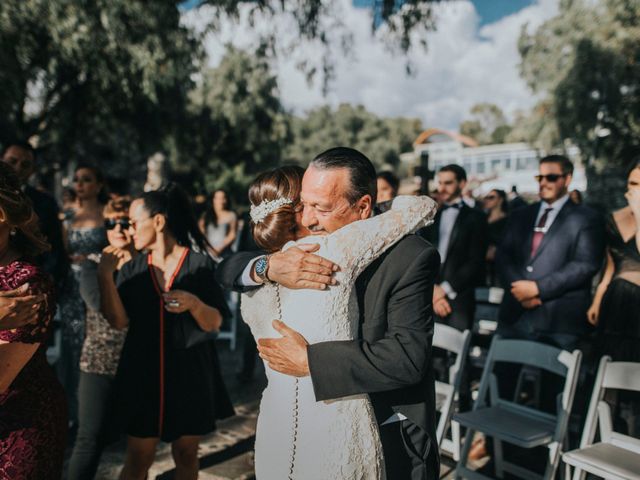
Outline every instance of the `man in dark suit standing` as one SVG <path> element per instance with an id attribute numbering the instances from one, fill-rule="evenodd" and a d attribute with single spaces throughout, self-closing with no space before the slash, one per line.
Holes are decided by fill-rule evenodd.
<path id="1" fill-rule="evenodd" d="M 423 480 L 439 478 L 438 447 L 435 436 L 435 404 L 434 381 L 430 358 L 433 324 L 431 303 L 433 286 L 439 267 L 439 255 L 435 248 L 416 235 L 409 235 L 392 247 L 366 269 L 356 282 L 360 319 L 360 338 L 352 341 L 323 342 L 309 345 L 300 334 L 278 323 L 273 325 L 284 337 L 277 339 L 259 339 L 260 354 L 273 369 L 289 375 L 311 376 L 317 402 L 359 394 L 369 394 L 380 428 L 387 478 Z M 370 216 L 376 196 L 376 176 L 374 167 L 364 155 L 354 149 L 338 147 L 324 152 L 312 161 L 304 177 L 302 191 L 304 210 L 302 223 L 316 235 L 328 234 L 347 224 Z M 331 283 L 332 263 L 294 247 L 268 257 L 268 269 L 262 275 L 289 288 L 324 288 Z M 220 264 L 217 278 L 225 286 L 248 285 L 249 280 L 259 283 L 254 258 L 234 256 Z"/>
<path id="2" fill-rule="evenodd" d="M 442 261 L 433 296 L 434 312 L 438 315 L 437 320 L 461 330 L 472 328 L 475 305 L 475 287 L 481 285 L 484 277 L 485 259 L 487 247 L 487 225 L 486 216 L 480 211 L 470 207 L 463 201 L 462 194 L 467 183 L 466 171 L 460 165 L 450 164 L 438 170 L 438 192 L 441 202 L 441 207 L 432 225 L 421 230 L 419 234 L 438 248 Z"/>
<path id="3" fill-rule="evenodd" d="M 505 294 L 500 310 L 498 332 L 505 337 L 542 341 L 567 350 L 573 350 L 587 331 L 586 313 L 590 304 L 591 280 L 601 267 L 604 249 L 604 230 L 599 215 L 588 207 L 576 205 L 569 200 L 568 190 L 573 174 L 573 164 L 564 156 L 552 155 L 540 159 L 538 182 L 541 201 L 513 212 L 505 229 L 503 239 L 497 250 L 496 267 L 504 286 L 511 286 Z"/>
<path id="4" fill-rule="evenodd" d="M 68 266 L 63 241 L 61 223 L 59 217 L 59 210 L 56 202 L 53 197 L 30 186 L 27 182 L 36 170 L 36 160 L 35 151 L 29 143 L 23 142 L 15 142 L 8 145 L 2 156 L 2 161 L 13 167 L 23 185 L 23 191 L 31 200 L 35 212 L 38 217 L 41 232 L 47 239 L 51 246 L 51 251 L 44 254 L 38 259 L 45 270 L 53 276 L 58 288 L 64 280 Z"/>

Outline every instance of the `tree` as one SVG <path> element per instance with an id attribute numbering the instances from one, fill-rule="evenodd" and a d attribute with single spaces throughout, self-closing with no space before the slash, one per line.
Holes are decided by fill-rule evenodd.
<path id="1" fill-rule="evenodd" d="M 286 150 L 285 157 L 287 161 L 299 163 L 306 166 L 311 159 L 321 152 L 333 146 L 350 146 L 359 150 L 369 157 L 378 168 L 392 168 L 398 165 L 400 153 L 412 150 L 412 143 L 422 130 L 421 122 L 417 119 L 399 118 L 381 118 L 368 111 L 362 106 L 354 106 L 347 104 L 341 104 L 336 109 L 326 106 L 317 108 L 309 112 L 305 118 L 295 117 L 292 121 L 294 141 Z"/>
<path id="2" fill-rule="evenodd" d="M 4 0 L 0 5 L 0 98 L 0 144 L 15 138 L 39 137 L 39 145 L 51 162 L 90 160 L 109 167 L 111 174 L 130 174 L 132 166 L 143 164 L 143 159 L 161 146 L 162 140 L 180 120 L 186 104 L 186 94 L 192 84 L 190 76 L 195 72 L 201 53 L 198 41 L 190 31 L 180 25 L 180 14 L 174 2 L 146 2 L 127 0 L 97 0 L 93 2 L 78 0 Z"/>
<path id="3" fill-rule="evenodd" d="M 284 148 L 291 138 L 289 118 L 280 101 L 276 78 L 262 52 L 250 53 L 228 46 L 227 51 L 218 67 L 205 71 L 198 87 L 190 94 L 189 123 L 180 129 L 176 146 L 171 152 L 170 159 L 175 170 L 196 172 L 195 185 L 200 190 L 212 191 L 217 188 L 225 188 L 239 200 L 246 201 L 247 186 L 259 172 L 275 167 L 280 163 Z"/>
<path id="4" fill-rule="evenodd" d="M 640 152 L 640 3 L 634 0 L 604 0 L 598 3 L 566 0 L 561 2 L 559 15 L 542 24 L 532 35 L 523 30 L 519 44 L 522 61 L 522 75 L 536 93 L 546 96 L 547 102 L 553 106 L 549 111 L 558 127 L 560 147 L 564 139 L 569 139 L 579 147 L 587 164 L 588 192 L 592 201 L 615 206 L 623 203 L 621 196 L 613 193 L 622 191 L 623 170 Z"/>
<path id="5" fill-rule="evenodd" d="M 470 111 L 472 118 L 461 123 L 459 129 L 460 133 L 468 136 L 474 139 L 481 145 L 495 144 L 504 142 L 511 129 L 503 112 L 497 105 L 489 103 L 481 103 L 473 106 Z"/>
<path id="6" fill-rule="evenodd" d="M 262 44 L 268 46 L 267 53 L 274 55 L 291 55 L 301 43 L 318 43 L 323 53 L 315 58 L 304 58 L 300 60 L 299 67 L 306 72 L 309 78 L 321 74 L 325 91 L 333 75 L 333 60 L 336 46 L 344 52 L 349 52 L 351 45 L 351 34 L 342 21 L 342 0 L 245 1 L 229 0 L 200 0 L 193 3 L 213 7 L 214 19 L 209 27 L 215 31 L 226 19 L 239 20 L 244 11 L 251 27 L 260 22 L 268 22 L 277 16 L 286 18 L 286 26 L 294 30 L 293 40 L 289 42 L 283 41 L 274 29 L 262 34 Z M 360 6 L 368 6 L 371 10 L 371 31 L 390 48 L 406 54 L 417 41 L 423 47 L 427 46 L 426 33 L 435 29 L 436 21 L 432 6 L 440 0 L 360 0 Z M 407 70 L 411 71 L 411 65 L 407 61 Z"/>

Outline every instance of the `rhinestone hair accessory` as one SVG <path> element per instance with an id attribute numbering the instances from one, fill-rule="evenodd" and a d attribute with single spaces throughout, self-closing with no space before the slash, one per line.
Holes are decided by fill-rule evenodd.
<path id="1" fill-rule="evenodd" d="M 257 206 L 252 205 L 250 209 L 250 214 L 252 221 L 256 224 L 261 222 L 271 213 L 275 211 L 285 205 L 292 204 L 293 200 L 283 197 L 274 200 L 267 200 L 263 201 Z"/>

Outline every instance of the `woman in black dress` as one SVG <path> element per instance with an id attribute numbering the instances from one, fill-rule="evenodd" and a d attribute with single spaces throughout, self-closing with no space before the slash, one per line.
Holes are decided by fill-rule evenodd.
<path id="1" fill-rule="evenodd" d="M 233 415 L 233 409 L 221 376 L 214 342 L 203 336 L 205 332 L 217 331 L 228 312 L 222 291 L 214 278 L 214 264 L 208 256 L 191 250 L 193 242 L 200 252 L 206 251 L 207 243 L 199 229 L 186 194 L 178 186 L 170 185 L 158 191 L 147 192 L 130 205 L 130 222 L 136 249 L 148 251 L 123 266 L 115 279 L 107 272 L 101 273 L 102 312 L 115 328 L 129 328 L 116 377 L 117 407 L 129 436 L 126 457 L 121 479 L 144 479 L 154 459 L 156 446 L 160 440 L 172 443 L 177 479 L 196 479 L 198 474 L 197 450 L 200 437 L 214 430 L 216 420 Z"/>
<path id="2" fill-rule="evenodd" d="M 610 355 L 614 361 L 640 362 L 640 159 L 633 164 L 628 176 L 626 197 L 628 206 L 613 213 L 607 220 L 607 239 L 608 245 L 607 264 L 603 278 L 598 287 L 592 304 L 587 314 L 589 323 L 598 327 L 597 350 L 598 355 Z M 636 436 L 640 434 L 640 397 L 629 394 L 619 396 L 618 401 L 624 404 L 622 410 L 629 412 L 625 414 L 629 434 Z"/>
<path id="3" fill-rule="evenodd" d="M 487 213 L 488 231 L 488 246 L 486 255 L 487 269 L 487 286 L 500 286 L 497 274 L 495 270 L 495 260 L 496 250 L 502 239 L 503 232 L 507 224 L 508 204 L 507 196 L 505 190 L 493 189 L 484 197 L 483 204 L 484 209 Z"/>

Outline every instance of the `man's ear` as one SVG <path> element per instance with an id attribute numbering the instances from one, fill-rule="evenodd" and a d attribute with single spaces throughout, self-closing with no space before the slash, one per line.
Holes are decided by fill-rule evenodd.
<path id="1" fill-rule="evenodd" d="M 568 188 L 572 181 L 573 176 L 571 175 L 573 174 L 567 174 L 565 178 L 565 186 L 568 190 Z"/>
<path id="2" fill-rule="evenodd" d="M 366 219 L 372 216 L 373 210 L 373 200 L 371 195 L 365 195 L 359 200 L 357 205 L 360 215 L 360 219 Z"/>

